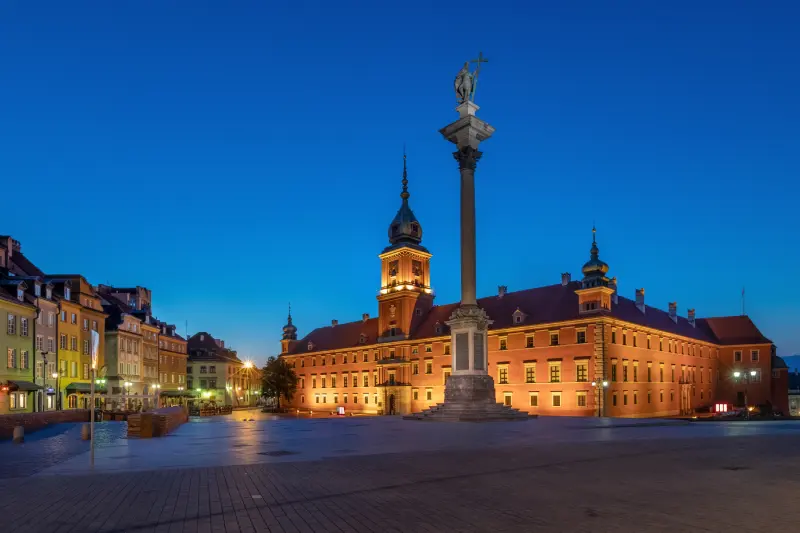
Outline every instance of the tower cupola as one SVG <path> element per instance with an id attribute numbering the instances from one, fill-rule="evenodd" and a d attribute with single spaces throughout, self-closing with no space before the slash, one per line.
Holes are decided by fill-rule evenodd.
<path id="1" fill-rule="evenodd" d="M 293 325 L 291 313 L 291 306 L 289 306 L 289 312 L 288 316 L 287 323 L 283 328 L 282 340 L 297 340 L 297 328 Z"/>
<path id="2" fill-rule="evenodd" d="M 403 168 L 402 191 L 400 195 L 402 199 L 401 206 L 389 227 L 388 234 L 391 245 L 410 244 L 419 245 L 422 239 L 422 228 L 409 205 L 408 199 L 410 195 L 408 191 L 407 166 L 405 152 L 403 158 Z"/>
<path id="3" fill-rule="evenodd" d="M 583 265 L 582 270 L 584 277 L 582 281 L 584 288 L 599 286 L 608 286 L 610 280 L 605 276 L 609 269 L 609 265 L 599 258 L 599 249 L 596 240 L 596 227 L 592 227 L 593 241 L 590 253 L 590 259 Z"/>

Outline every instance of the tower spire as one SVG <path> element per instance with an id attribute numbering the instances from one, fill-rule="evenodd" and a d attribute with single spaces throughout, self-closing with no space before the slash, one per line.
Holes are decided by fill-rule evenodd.
<path id="1" fill-rule="evenodd" d="M 410 194 L 408 193 L 407 164 L 407 159 L 406 152 L 404 144 L 403 153 L 403 173 L 402 186 L 401 198 L 406 202 Z"/>
<path id="2" fill-rule="evenodd" d="M 283 331 L 282 340 L 297 340 L 297 328 L 293 324 L 291 312 L 291 303 L 289 303 L 289 309 L 288 313 L 287 324 L 283 327 Z"/>

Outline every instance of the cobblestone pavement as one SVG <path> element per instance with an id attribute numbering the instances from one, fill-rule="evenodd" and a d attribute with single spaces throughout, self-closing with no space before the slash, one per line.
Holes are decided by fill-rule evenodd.
<path id="1" fill-rule="evenodd" d="M 73 457 L 86 453 L 89 449 L 89 442 L 81 440 L 80 436 L 82 423 L 64 423 L 50 426 L 27 435 L 23 444 L 14 444 L 10 439 L 0 443 L 0 479 L 28 476 L 61 463 Z M 125 445 L 124 437 L 127 431 L 127 422 L 105 422 L 96 424 L 96 447 L 101 448 Z"/>
<path id="2" fill-rule="evenodd" d="M 786 430 L 750 436 L 592 440 L 555 441 L 547 438 L 502 446 L 381 453 L 294 461 L 287 455 L 285 462 L 143 471 L 106 472 L 82 475 L 40 475 L 0 481 L 0 505 L 6 530 L 24 532 L 263 532 L 510 531 L 612 531 L 635 532 L 732 531 L 740 532 L 795 531 L 800 520 L 800 434 Z M 513 430 L 510 424 L 483 426 L 495 434 Z M 215 432 L 227 425 L 205 424 Z M 649 432 L 645 425 L 635 431 Z M 459 424 L 450 430 L 462 431 Z"/>

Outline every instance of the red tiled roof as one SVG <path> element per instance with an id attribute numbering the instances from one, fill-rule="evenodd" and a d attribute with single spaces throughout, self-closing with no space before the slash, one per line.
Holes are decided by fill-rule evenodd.
<path id="1" fill-rule="evenodd" d="M 771 341 L 763 335 L 747 315 L 738 316 L 718 317 L 702 319 L 719 343 L 725 345 L 752 344 L 771 344 Z"/>
<path id="2" fill-rule="evenodd" d="M 494 296 L 478 299 L 478 305 L 486 311 L 493 323 L 489 330 L 503 329 L 515 326 L 529 326 L 573 320 L 583 318 L 579 312 L 579 299 L 575 291 L 582 287 L 580 282 L 574 281 L 565 285 L 559 284 L 507 293 L 502 297 Z M 742 344 L 771 343 L 758 330 L 748 317 L 727 317 L 696 320 L 695 326 L 691 325 L 687 318 L 679 316 L 673 321 L 668 312 L 647 305 L 643 314 L 636 306 L 635 301 L 619 296 L 608 315 L 619 319 L 646 327 L 706 342 L 722 344 Z M 378 335 L 378 318 L 319 328 L 312 331 L 296 344 L 290 353 L 297 354 L 360 347 L 360 334 L 366 335 L 366 345 L 376 344 Z M 418 340 L 449 335 L 449 328 L 445 323 L 459 304 L 453 303 L 434 307 L 421 319 L 416 318 L 412 324 L 410 340 Z M 518 308 L 523 314 L 523 321 L 517 325 L 513 321 L 513 315 Z M 313 342 L 313 349 L 308 349 L 308 342 Z M 437 333 L 437 322 L 441 328 Z"/>
<path id="3" fill-rule="evenodd" d="M 371 319 L 318 328 L 312 331 L 296 344 L 291 352 L 293 354 L 341 349 L 346 348 L 357 348 L 365 344 L 375 344 L 378 336 L 378 318 Z M 365 343 L 360 343 L 361 334 L 365 334 Z M 308 346 L 309 342 L 313 342 L 313 348 L 309 351 Z"/>

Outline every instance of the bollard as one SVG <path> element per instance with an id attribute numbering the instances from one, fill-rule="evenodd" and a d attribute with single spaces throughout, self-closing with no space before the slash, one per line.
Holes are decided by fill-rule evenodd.
<path id="1" fill-rule="evenodd" d="M 22 426 L 15 426 L 13 430 L 13 442 L 16 443 L 20 443 L 24 442 L 24 427 Z"/>
<path id="2" fill-rule="evenodd" d="M 86 423 L 82 425 L 81 432 L 81 436 L 82 440 L 90 440 L 91 436 L 90 431 L 90 423 Z"/>

